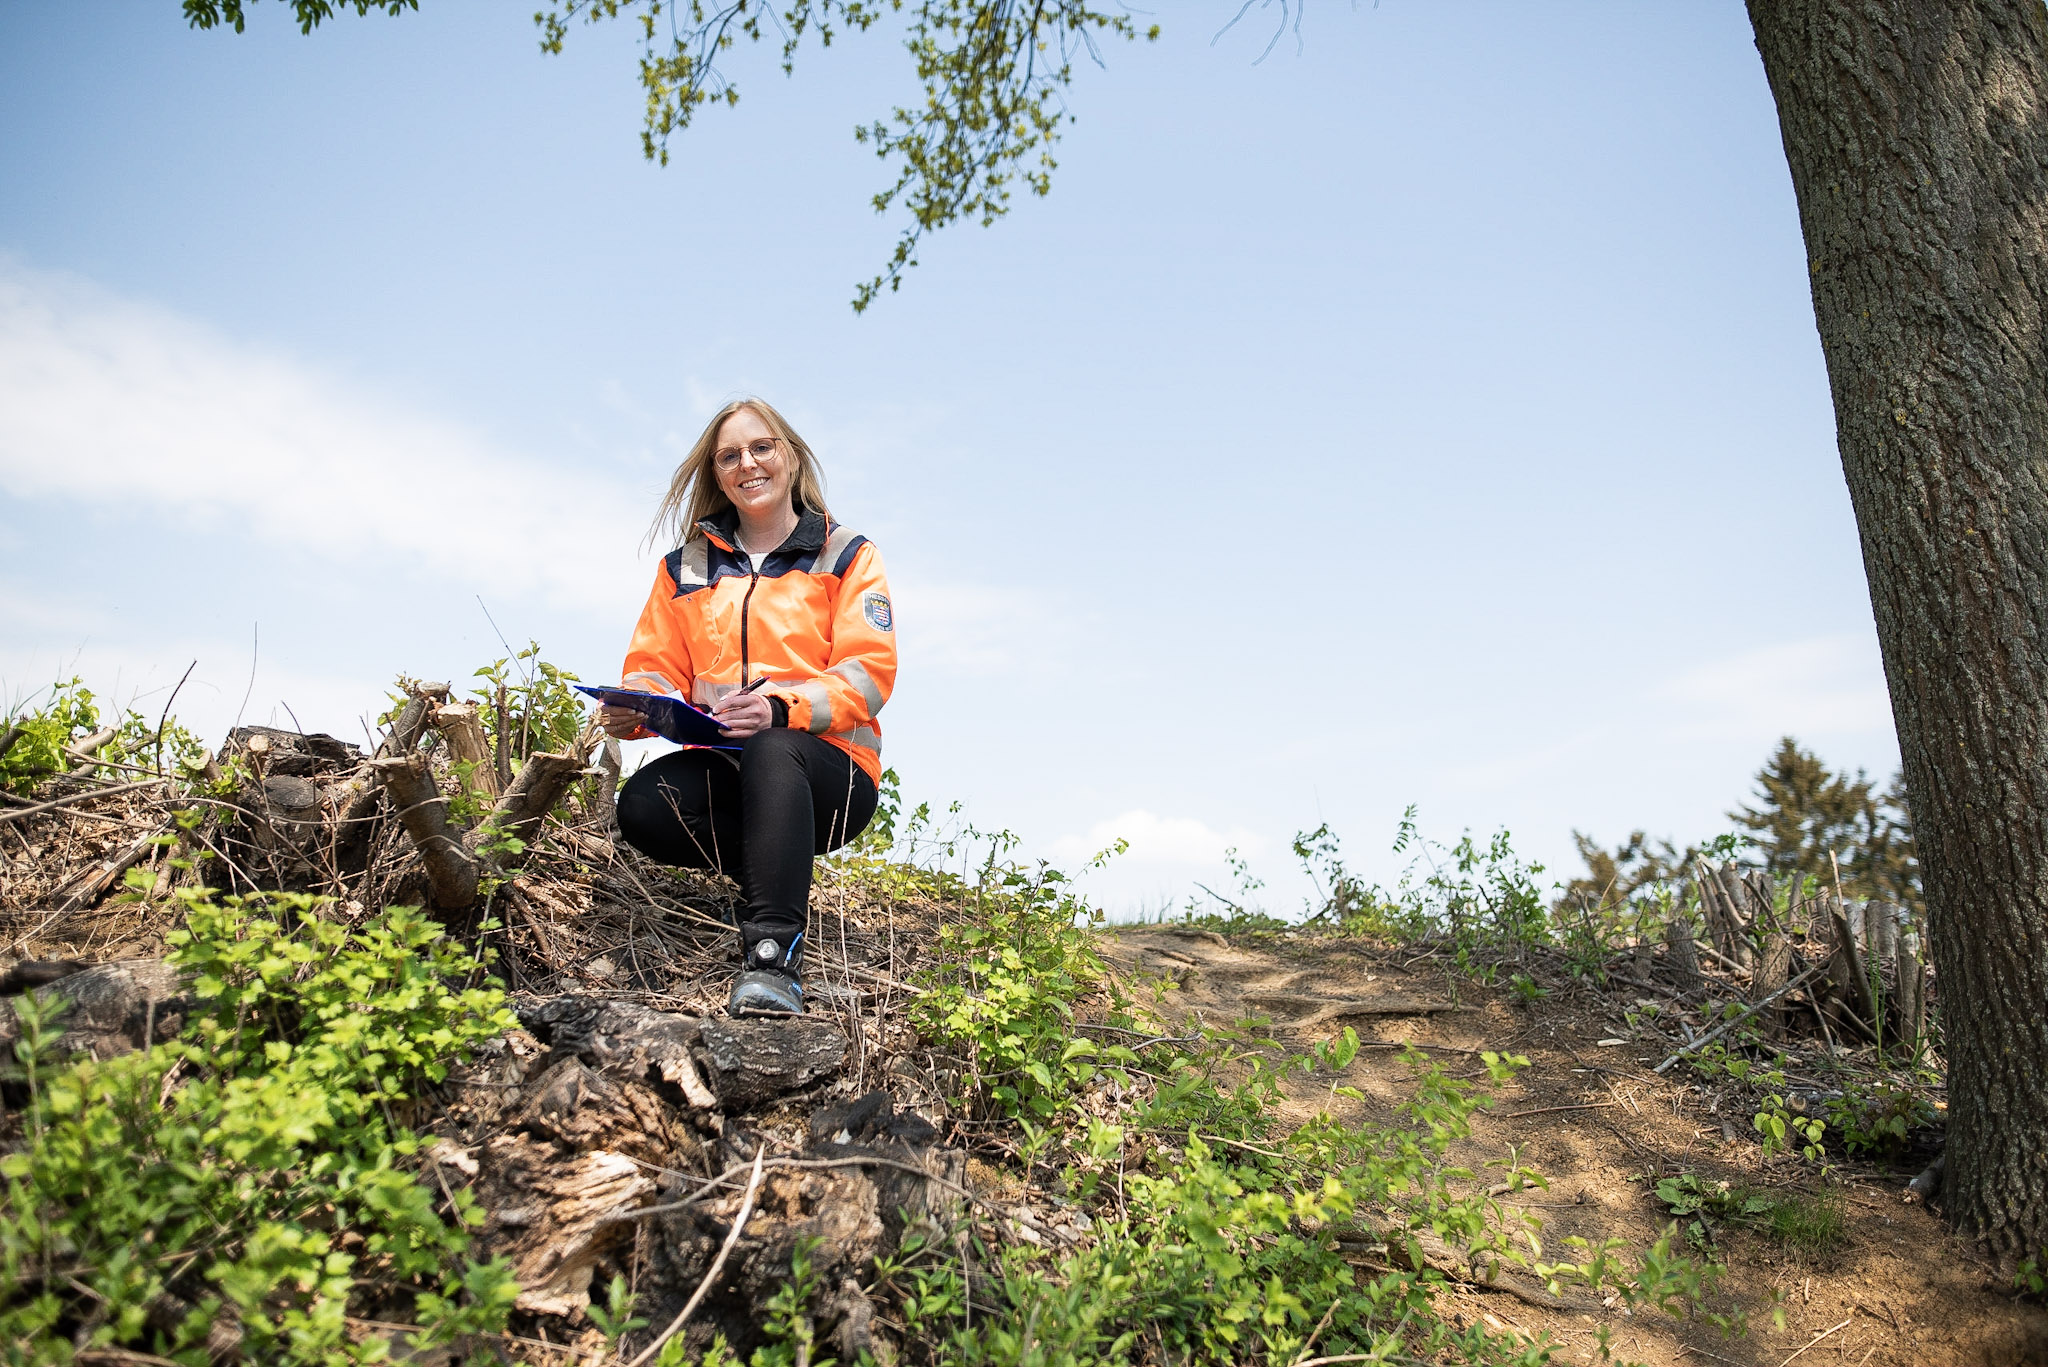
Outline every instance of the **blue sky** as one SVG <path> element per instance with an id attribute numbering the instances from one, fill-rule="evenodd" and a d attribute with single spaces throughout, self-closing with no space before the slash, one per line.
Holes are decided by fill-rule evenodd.
<path id="1" fill-rule="evenodd" d="M 1775 116 L 1739 3 L 1321 5 L 1261 63 L 1270 14 L 1218 35 L 1235 4 L 1183 3 L 1156 12 L 1166 34 L 1079 71 L 1052 196 L 929 242 L 903 290 L 856 318 L 847 300 L 885 258 L 897 226 L 867 206 L 887 173 L 850 131 L 913 93 L 905 54 L 881 32 L 803 53 L 787 81 L 764 50 L 733 55 L 743 99 L 675 139 L 667 169 L 642 161 L 630 33 L 579 28 L 561 58 L 543 58 L 520 6 L 429 0 L 417 16 L 348 18 L 302 39 L 281 3 L 257 3 L 246 34 L 189 32 L 172 0 L 0 8 L 0 678 L 15 697 L 75 668 L 102 690 L 154 699 L 197 658 L 178 711 L 211 737 L 245 714 L 357 738 L 394 674 L 458 678 L 501 652 L 489 621 L 589 679 L 612 675 L 653 566 L 638 544 L 669 472 L 710 411 L 741 392 L 775 401 L 822 454 L 835 513 L 881 544 L 898 601 L 904 675 L 883 722 L 904 785 L 1068 862 L 1122 834 L 1134 847 L 1095 887 L 1119 911 L 1177 901 L 1243 849 L 1277 911 L 1298 905 L 1288 836 L 1327 820 L 1368 873 L 1392 874 L 1387 842 L 1409 802 L 1430 835 L 1509 827 L 1521 848 L 1568 874 L 1571 832 L 1711 835 L 1779 734 L 1794 733 L 1832 762 L 1888 776 L 1897 757 Z"/>

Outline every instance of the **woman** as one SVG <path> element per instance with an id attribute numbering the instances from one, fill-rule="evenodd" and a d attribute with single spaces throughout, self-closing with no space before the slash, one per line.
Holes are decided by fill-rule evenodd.
<path id="1" fill-rule="evenodd" d="M 813 858 L 845 844 L 865 827 L 875 810 L 880 772 L 877 715 L 893 688 L 897 665 L 891 605 L 879 551 L 865 538 L 830 519 L 812 451 L 773 408 L 756 398 L 730 403 L 716 415 L 678 469 L 655 522 L 655 532 L 679 531 L 682 544 L 663 559 L 625 659 L 623 687 L 684 697 L 717 716 L 738 750 L 688 748 L 654 759 L 626 782 L 617 804 L 621 830 L 631 844 L 659 862 L 731 873 L 741 885 L 741 971 L 728 1005 L 733 1014 L 802 1012 L 800 965 Z M 614 738 L 645 737 L 642 714 L 609 705 L 599 710 L 599 721 Z"/>

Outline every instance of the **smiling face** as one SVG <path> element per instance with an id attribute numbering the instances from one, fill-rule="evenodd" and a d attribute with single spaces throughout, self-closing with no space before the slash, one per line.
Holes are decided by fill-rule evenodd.
<path id="1" fill-rule="evenodd" d="M 720 426 L 711 469 L 719 487 L 733 503 L 746 523 L 771 522 L 785 515 L 791 506 L 793 460 L 781 443 L 758 458 L 749 448 L 755 444 L 773 439 L 776 435 L 761 416 L 748 407 L 736 410 Z M 736 449 L 739 453 L 738 461 L 728 469 L 718 456 Z"/>

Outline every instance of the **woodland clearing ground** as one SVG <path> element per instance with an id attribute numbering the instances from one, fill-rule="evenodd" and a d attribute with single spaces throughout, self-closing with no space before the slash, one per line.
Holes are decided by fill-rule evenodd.
<path id="1" fill-rule="evenodd" d="M 1350 1024 L 1368 1044 L 1401 1041 L 1440 1051 L 1455 1074 L 1478 1070 L 1477 1050 L 1512 1051 L 1530 1059 L 1453 1153 L 1474 1170 L 1518 1145 L 1522 1160 L 1549 1177 L 1549 1190 L 1526 1193 L 1550 1248 L 1566 1237 L 1619 1237 L 1643 1247 L 1675 1218 L 1655 1194 L 1657 1179 L 1686 1172 L 1782 1196 L 1819 1197 L 1826 1189 L 1815 1166 L 1796 1154 L 1762 1155 L 1747 1101 L 1728 1082 L 1652 1073 L 1667 1047 L 1628 1025 L 1629 996 L 1590 989 L 1555 969 L 1541 979 L 1551 995 L 1523 1006 L 1509 988 L 1479 985 L 1443 959 L 1417 958 L 1415 948 L 1325 938 L 1227 937 L 1206 929 L 1166 926 L 1118 927 L 1104 954 L 1131 981 L 1159 984 L 1159 1009 L 1170 1018 L 1193 1011 L 1214 1025 L 1250 1014 L 1267 1016 L 1264 1033 L 1289 1049 L 1304 1050 Z M 1750 1335 L 1727 1339 L 1707 1326 L 1654 1315 L 1609 1316 L 1617 1356 L 1656 1365 L 1729 1363 L 1774 1367 L 1826 1329 L 1849 1320 L 1797 1361 L 1865 1367 L 2048 1363 L 2048 1306 L 2014 1298 L 2010 1280 L 1954 1237 L 1927 1206 L 1903 1201 L 1903 1187 L 1925 1162 L 1916 1156 L 1892 1166 L 1836 1159 L 1844 1229 L 1837 1250 L 1819 1258 L 1789 1250 L 1766 1231 L 1718 1221 L 1712 1235 L 1728 1273 L 1707 1301 L 1708 1309 L 1749 1311 Z M 1412 1084 L 1397 1049 L 1366 1047 L 1338 1079 L 1365 1094 L 1361 1102 L 1332 1101 L 1327 1080 L 1294 1075 L 1283 1084 L 1290 1123 L 1328 1106 L 1342 1119 L 1387 1121 Z M 1560 1361 L 1593 1361 L 1596 1315 L 1545 1310 L 1497 1292 L 1447 1284 L 1438 1294 L 1444 1314 L 1551 1336 L 1565 1346 Z M 1420 998 L 1470 1009 L 1419 1015 L 1366 1015 L 1374 1002 Z"/>
<path id="2" fill-rule="evenodd" d="M 447 921 L 518 997 L 521 1029 L 505 1030 L 494 988 L 442 1024 L 394 1000 L 379 1027 L 425 1059 L 424 1074 L 347 1081 L 392 1103 L 361 1113 L 443 1138 L 396 1144 L 403 1189 L 478 1214 L 478 1249 L 444 1229 L 451 1258 L 503 1255 L 519 1263 L 519 1306 L 487 1301 L 505 1281 L 464 1283 L 465 1334 L 495 1359 L 549 1364 L 649 1346 L 629 1325 L 669 1323 L 697 1287 L 740 1202 L 739 1161 L 765 1152 L 772 1173 L 728 1273 L 660 1367 L 704 1354 L 716 1327 L 761 1367 L 796 1367 L 827 1326 L 845 1362 L 878 1333 L 906 1365 L 1083 1361 L 1283 1363 L 1371 1346 L 1392 1362 L 1537 1363 L 1546 1334 L 1560 1361 L 1594 1362 L 1604 1341 L 1624 1361 L 2011 1362 L 2043 1356 L 2044 1316 L 1974 1265 L 1924 1209 L 1893 1204 L 1905 1174 L 1842 1163 L 1842 1246 L 1828 1257 L 1827 1189 L 1800 1157 L 1765 1158 L 1748 1134 L 1761 1073 L 1730 1050 L 1700 1073 L 1653 1074 L 1670 1021 L 1608 977 L 1618 923 L 1581 918 L 1600 991 L 1567 974 L 1533 882 L 1498 837 L 1403 903 L 1374 899 L 1329 858 L 1337 925 L 1150 926 L 1103 932 L 1057 871 L 1012 863 L 1013 837 L 950 829 L 888 803 L 867 837 L 821 866 L 813 901 L 812 1014 L 800 1031 L 832 1046 L 772 1087 L 727 1058 L 745 1032 L 713 1020 L 733 973 L 730 882 L 656 867 L 612 840 L 605 771 L 578 769 L 562 799 L 517 842 L 473 845 L 478 896 Z M 432 881 L 372 757 L 329 738 L 247 728 L 213 761 L 139 790 L 86 770 L 35 779 L 18 813 L 0 832 L 0 931 L 22 959 L 98 961 L 156 956 L 196 926 L 219 939 L 197 959 L 245 975 L 247 944 L 297 942 L 303 962 L 265 962 L 262 994 L 280 1007 L 235 1055 L 262 1086 L 326 1047 L 297 1015 L 311 992 L 353 1026 L 350 956 L 393 981 L 423 972 L 412 947 L 447 942 L 415 917 L 398 941 L 361 939 L 398 924 L 375 909 L 428 896 Z M 573 742 L 581 715 L 539 674 L 524 696 L 501 685 L 473 759 L 447 736 L 474 715 L 419 685 L 392 728 L 422 800 L 486 831 L 481 765 L 507 774 Z M 64 1363 L 79 1334 L 95 1349 L 148 1350 L 157 1328 L 95 1319 L 95 1286 L 132 1264 L 115 1257 L 51 1280 L 48 1259 L 8 1264 L 45 1287 L 39 1309 L 0 1280 L 0 1313 L 37 1317 L 28 1362 Z M 38 1249 L 78 1211 L 79 1163 L 35 1149 L 52 1116 L 26 1109 L 19 1077 L 0 1096 L 8 1189 L 0 1223 Z M 393 1276 L 373 1245 L 318 1292 L 328 1345 L 292 1362 L 343 1362 L 424 1310 L 420 1288 L 452 1262 Z M 1481 1287 L 1471 1262 L 1513 1250 L 1518 1212 L 1544 1220 L 1542 1259 L 1589 1264 L 1615 1238 L 1622 1263 L 1562 1280 L 1564 1302 L 1512 1266 Z M 1682 1324 L 1648 1306 L 1686 1307 L 1708 1268 L 1659 1240 L 1676 1222 L 1731 1271 Z M 125 1101 L 123 1143 L 148 1148 L 174 1088 Z M 201 1305 L 214 1283 L 194 1247 L 171 1305 Z M 1684 1194 L 1738 1214 L 1675 1216 L 1652 1192 L 1690 1177 Z M 1501 1159 L 1548 1173 L 1550 1186 L 1485 1188 Z M 247 1315 L 314 1294 L 278 1280 L 242 1298 Z M 256 1232 L 208 1217 L 210 1248 L 252 1248 Z M 168 1039 L 152 1009 L 100 1034 Z M 266 889 L 224 915 L 199 884 Z M 204 1097 L 213 1055 L 188 1052 L 181 1087 Z M 371 1152 L 347 1123 L 305 1152 Z M 1751 1337 L 1720 1338 L 1707 1316 L 1744 1315 Z M 198 1329 L 241 1334 L 232 1314 L 195 1310 Z M 1434 1070 L 1402 1059 L 1396 1041 L 1436 1050 Z M 1631 969 L 1653 960 L 1633 919 Z M 1399 917 L 1440 929 L 1380 934 Z M 884 1226 L 911 1199 L 925 1214 Z"/>

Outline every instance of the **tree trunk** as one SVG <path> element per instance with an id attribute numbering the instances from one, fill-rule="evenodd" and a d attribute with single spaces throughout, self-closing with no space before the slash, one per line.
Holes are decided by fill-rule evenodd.
<path id="1" fill-rule="evenodd" d="M 2048 14 L 2038 0 L 1749 0 L 1756 40 L 1777 105 L 1809 259 L 1814 302 L 1901 749 L 1941 986 L 1951 1097 L 1946 1184 L 1952 1216 L 2005 1256 L 2038 1252 L 2048 1236 L 2048 930 L 2048 452 Z"/>

